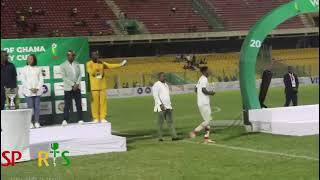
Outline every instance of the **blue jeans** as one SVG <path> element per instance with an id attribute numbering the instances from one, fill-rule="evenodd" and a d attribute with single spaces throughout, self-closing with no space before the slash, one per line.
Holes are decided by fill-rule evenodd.
<path id="1" fill-rule="evenodd" d="M 26 97 L 26 101 L 27 101 L 28 108 L 33 109 L 34 119 L 33 123 L 34 122 L 38 122 L 39 124 L 40 108 L 40 96 L 32 96 L 30 97 Z"/>

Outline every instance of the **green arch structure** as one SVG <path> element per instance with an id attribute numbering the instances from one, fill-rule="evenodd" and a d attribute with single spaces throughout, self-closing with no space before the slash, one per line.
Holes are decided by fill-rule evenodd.
<path id="1" fill-rule="evenodd" d="M 280 24 L 289 19 L 300 14 L 309 13 L 319 12 L 319 0 L 293 0 L 286 4 L 280 6 L 272 11 L 268 13 L 263 17 L 252 27 L 245 40 L 243 44 L 241 49 L 240 64 L 240 86 L 242 98 L 243 107 L 246 112 L 251 109 L 261 109 L 256 89 L 256 62 L 258 53 L 262 43 L 269 33 L 274 29 Z"/>

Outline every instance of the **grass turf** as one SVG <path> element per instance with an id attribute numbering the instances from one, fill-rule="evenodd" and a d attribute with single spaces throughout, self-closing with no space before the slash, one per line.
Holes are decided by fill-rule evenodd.
<path id="1" fill-rule="evenodd" d="M 319 161 L 318 136 L 294 137 L 255 133 L 249 134 L 241 127 L 216 128 L 214 136 L 217 143 L 226 146 L 205 145 L 196 143 L 202 141 L 201 137 L 191 140 L 187 139 L 177 142 L 170 141 L 170 137 L 166 137 L 164 142 L 160 143 L 155 139 L 155 116 L 152 112 L 153 108 L 153 101 L 151 97 L 139 97 L 141 98 L 109 99 L 109 113 L 113 128 L 117 133 L 127 137 L 128 151 L 123 153 L 111 153 L 87 156 L 71 157 L 71 167 L 62 166 L 43 168 L 37 168 L 37 160 L 18 164 L 14 167 L 8 168 L 1 168 L 1 179 L 10 180 L 25 180 L 29 179 L 58 180 L 70 179 L 83 180 L 166 180 L 217 179 L 225 179 L 229 180 L 238 179 L 287 180 L 285 179 L 311 180 L 319 178 Z M 194 94 L 172 96 L 176 129 L 182 136 L 186 136 L 190 130 L 200 123 L 201 119 L 196 106 L 196 98 Z M 241 119 L 241 104 L 239 91 L 227 91 L 216 94 L 212 99 L 213 111 L 221 110 L 213 114 L 214 119 L 218 120 L 227 119 Z M 301 86 L 299 94 L 299 104 L 318 104 L 319 94 L 318 84 L 309 86 Z M 272 107 L 282 106 L 284 102 L 283 88 L 272 88 L 267 98 L 266 104 Z M 299 156 L 306 156 L 314 159 L 307 159 Z M 282 154 L 288 154 L 293 156 L 287 156 Z M 279 155 L 273 153 L 284 153 Z"/>

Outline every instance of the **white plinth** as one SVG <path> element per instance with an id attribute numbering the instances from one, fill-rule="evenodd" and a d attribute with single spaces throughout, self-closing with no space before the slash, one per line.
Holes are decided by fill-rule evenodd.
<path id="1" fill-rule="evenodd" d="M 57 125 L 39 128 L 37 129 L 30 129 L 30 142 L 31 144 L 43 142 L 59 141 L 63 141 L 72 139 L 95 138 L 101 138 L 112 135 L 111 134 L 111 124 L 109 123 L 85 123 L 81 125 L 80 125 L 76 123 L 73 123 L 66 126 Z"/>
<path id="2" fill-rule="evenodd" d="M 94 154 L 113 152 L 122 152 L 127 150 L 126 145 L 126 138 L 124 137 L 115 136 L 111 134 L 111 123 L 85 123 L 81 125 L 79 124 L 69 124 L 66 126 L 56 125 L 58 126 L 45 127 L 30 130 L 30 147 L 31 159 L 38 159 L 38 153 L 40 150 L 49 152 L 51 143 L 55 142 L 59 143 L 59 150 L 63 151 L 65 150 L 70 152 L 69 156 L 89 155 Z"/>
<path id="3" fill-rule="evenodd" d="M 286 135 L 300 136 L 309 135 L 319 134 L 319 104 L 315 105 L 311 105 L 299 106 L 286 107 L 272 108 L 261 109 L 249 110 L 249 120 L 252 124 L 253 131 L 258 132 L 262 132 L 275 134 Z"/>
<path id="4" fill-rule="evenodd" d="M 32 116 L 32 110 L 30 109 L 19 109 L 17 110 L 1 110 L 1 154 L 2 154 L 3 151 L 17 151 L 21 152 L 22 155 L 21 159 L 16 160 L 16 162 L 19 162 L 26 161 L 30 160 L 29 137 L 29 128 Z M 1 158 L 1 162 L 7 163 L 3 158 L 1 155 Z M 8 155 L 11 156 L 11 154 Z"/>
<path id="5" fill-rule="evenodd" d="M 112 135 L 111 132 L 111 123 L 85 123 L 81 125 L 76 123 L 65 126 L 58 125 L 38 128 L 39 129 L 29 129 L 32 115 L 32 109 L 19 109 L 21 110 L 5 111 L 1 111 L 1 126 L 2 130 L 1 135 L 1 153 L 4 151 L 10 151 L 17 150 L 21 152 L 22 158 L 16 162 L 26 161 L 38 158 L 38 152 L 43 151 L 50 152 L 51 143 L 59 143 L 59 151 L 69 151 L 68 157 L 69 156 L 89 155 L 112 152 L 122 152 L 127 150 L 126 145 L 126 138 Z M 7 163 L 2 157 L 1 158 L 1 163 Z M 50 153 L 49 156 L 53 156 Z"/>

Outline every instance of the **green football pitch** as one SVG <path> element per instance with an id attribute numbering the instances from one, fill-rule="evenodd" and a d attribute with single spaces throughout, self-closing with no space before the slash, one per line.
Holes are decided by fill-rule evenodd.
<path id="1" fill-rule="evenodd" d="M 319 179 L 319 136 L 294 137 L 257 133 L 246 133 L 244 127 L 238 126 L 216 127 L 213 134 L 216 144 L 207 145 L 198 143 L 202 141 L 201 137 L 191 140 L 187 138 L 188 134 L 201 120 L 196 104 L 196 94 L 173 95 L 174 117 L 175 125 L 178 132 L 185 140 L 172 142 L 168 135 L 163 143 L 157 141 L 155 130 L 155 115 L 153 111 L 153 101 L 152 97 L 113 99 L 108 100 L 110 121 L 115 134 L 127 137 L 127 152 L 102 154 L 87 156 L 71 157 L 71 165 L 67 167 L 61 166 L 53 167 L 53 166 L 38 168 L 36 160 L 24 163 L 18 163 L 15 167 L 1 168 L 1 179 L 8 180 L 196 180 L 275 180 L 314 180 Z M 226 91 L 217 93 L 212 99 L 213 120 L 241 120 L 241 100 L 239 91 Z M 318 104 L 319 94 L 319 85 L 300 86 L 299 97 L 299 104 Z M 282 88 L 272 88 L 269 92 L 266 103 L 271 107 L 278 107 L 284 104 L 284 93 Z"/>

